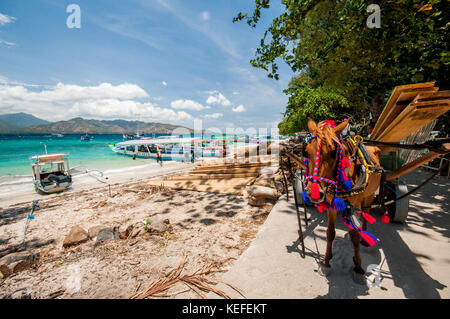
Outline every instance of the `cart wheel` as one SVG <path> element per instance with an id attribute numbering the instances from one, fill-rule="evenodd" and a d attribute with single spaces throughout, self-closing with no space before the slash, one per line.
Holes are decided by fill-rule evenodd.
<path id="1" fill-rule="evenodd" d="M 297 200 L 297 203 L 299 206 L 304 204 L 303 195 L 302 197 L 303 187 L 303 183 L 301 179 L 301 173 L 302 172 L 298 171 L 294 174 L 296 175 L 295 182 L 296 191 L 297 191 L 295 195 Z"/>
<path id="2" fill-rule="evenodd" d="M 391 204 L 387 206 L 388 215 L 390 220 L 393 222 L 404 223 L 407 217 L 409 208 L 409 196 L 406 197 Z M 389 193 L 386 200 L 388 201 L 399 197 L 408 192 L 407 187 L 404 183 L 400 182 L 397 184 L 393 184 L 387 185 L 388 190 L 389 188 Z"/>

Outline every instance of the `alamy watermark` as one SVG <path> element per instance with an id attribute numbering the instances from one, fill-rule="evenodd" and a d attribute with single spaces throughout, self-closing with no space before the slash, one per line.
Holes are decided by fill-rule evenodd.
<path id="1" fill-rule="evenodd" d="M 371 13 L 367 19 L 366 22 L 367 27 L 371 29 L 374 28 L 381 28 L 381 9 L 379 5 L 375 4 L 371 4 L 367 7 L 366 11 L 367 13 Z"/>
<path id="2" fill-rule="evenodd" d="M 79 5 L 75 4 L 71 4 L 67 6 L 66 11 L 66 12 L 71 14 L 67 17 L 66 24 L 69 29 L 77 28 L 81 28 L 81 10 Z"/>

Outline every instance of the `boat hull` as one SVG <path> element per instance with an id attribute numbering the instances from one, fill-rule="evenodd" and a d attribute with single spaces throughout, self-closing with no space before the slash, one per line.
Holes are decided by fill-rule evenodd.
<path id="1" fill-rule="evenodd" d="M 120 149 L 114 146 L 110 148 L 117 154 L 132 157 L 138 158 L 157 159 L 157 154 L 152 152 L 137 152 L 126 150 Z M 190 152 L 182 153 L 181 154 L 177 152 L 172 153 L 162 153 L 162 161 L 191 161 L 191 157 Z M 196 157 L 223 157 L 222 152 L 218 150 L 205 150 L 203 151 L 198 151 L 194 152 Z"/>

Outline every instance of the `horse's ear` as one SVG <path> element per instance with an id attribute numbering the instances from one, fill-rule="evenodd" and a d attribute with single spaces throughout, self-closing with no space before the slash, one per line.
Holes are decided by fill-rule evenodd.
<path id="1" fill-rule="evenodd" d="M 337 135 L 335 136 L 339 136 L 344 129 L 346 128 L 349 123 L 348 121 L 344 121 L 338 125 L 333 129 L 335 134 Z"/>
<path id="2" fill-rule="evenodd" d="M 317 126 L 317 125 L 314 120 L 313 120 L 310 118 L 308 118 L 308 124 L 307 122 L 308 128 L 311 134 L 313 134 L 317 132 L 318 131 Z"/>

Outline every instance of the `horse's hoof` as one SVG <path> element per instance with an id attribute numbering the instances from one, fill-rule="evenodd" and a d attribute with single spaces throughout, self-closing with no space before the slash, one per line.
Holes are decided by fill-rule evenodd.
<path id="1" fill-rule="evenodd" d="M 360 275 L 365 275 L 365 271 L 359 266 L 355 266 L 353 269 L 354 272 Z"/>
<path id="2" fill-rule="evenodd" d="M 352 278 L 354 282 L 355 283 L 359 285 L 367 285 L 366 280 L 366 276 L 363 274 L 358 273 L 355 269 L 353 269 L 352 274 Z"/>
<path id="3" fill-rule="evenodd" d="M 329 275 L 331 268 L 329 264 L 328 265 L 322 262 L 320 262 L 319 265 L 318 274 L 324 277 L 325 277 Z"/>

